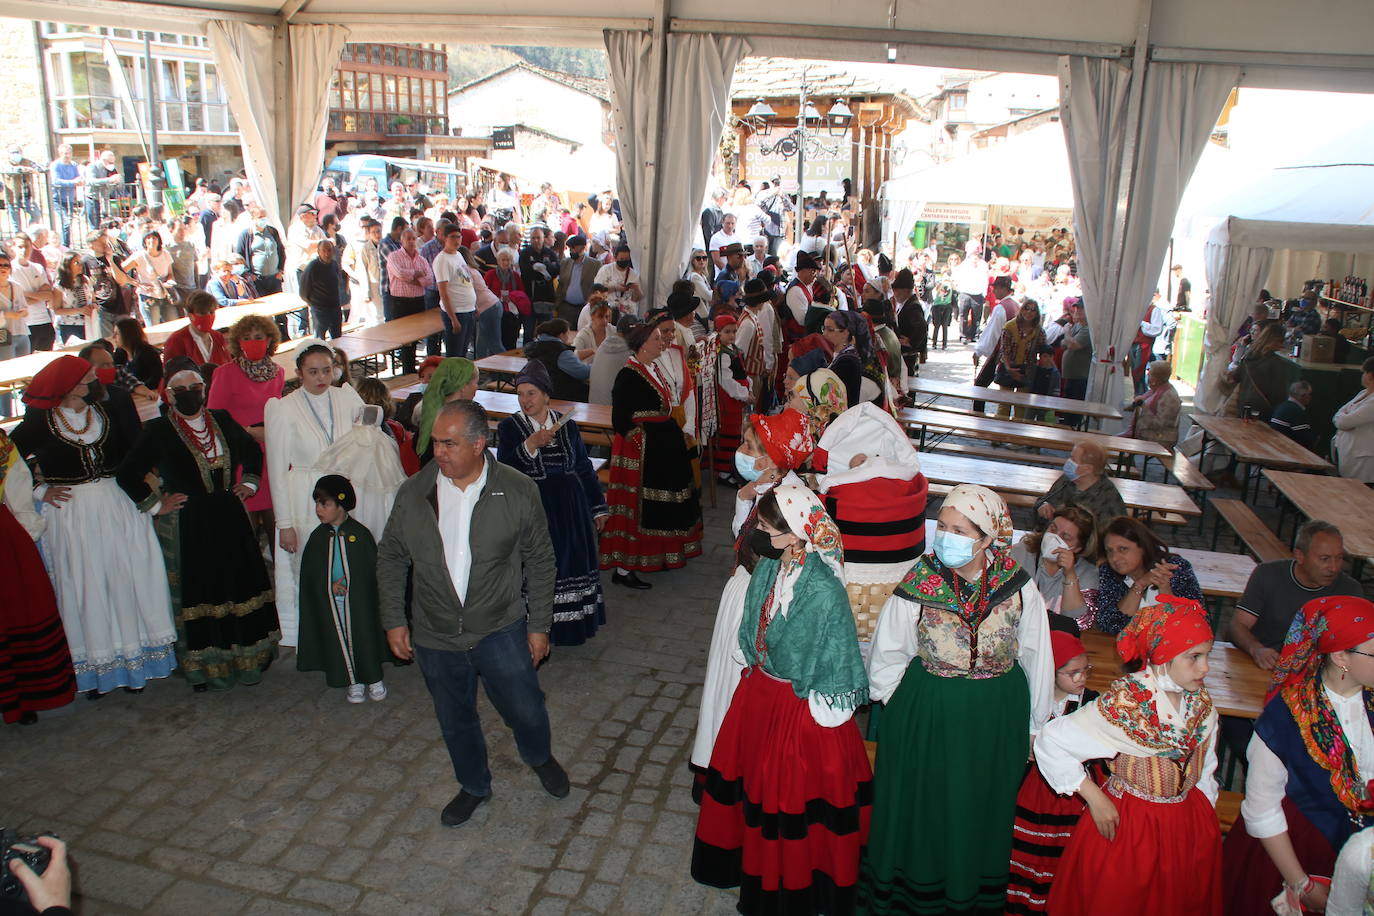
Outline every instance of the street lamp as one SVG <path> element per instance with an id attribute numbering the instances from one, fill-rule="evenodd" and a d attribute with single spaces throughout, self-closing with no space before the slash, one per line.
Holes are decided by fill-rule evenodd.
<path id="1" fill-rule="evenodd" d="M 761 136 L 765 137 L 770 135 L 772 129 L 771 120 L 776 116 L 776 112 L 760 97 L 746 114 L 753 130 Z"/>
<path id="2" fill-rule="evenodd" d="M 831 136 L 840 137 L 847 133 L 853 121 L 853 114 L 842 98 L 833 104 L 828 112 L 829 130 Z"/>

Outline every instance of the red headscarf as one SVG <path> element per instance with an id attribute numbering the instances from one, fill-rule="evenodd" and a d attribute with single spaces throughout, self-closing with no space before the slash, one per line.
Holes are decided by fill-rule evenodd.
<path id="1" fill-rule="evenodd" d="M 1374 603 L 1363 597 L 1351 596 L 1329 596 L 1308 601 L 1294 619 L 1274 671 L 1266 702 L 1287 688 L 1315 680 L 1323 657 L 1333 652 L 1351 649 L 1374 637 Z"/>
<path id="2" fill-rule="evenodd" d="M 1051 633 L 1051 640 L 1054 664 L 1056 671 L 1078 656 L 1086 653 L 1086 649 L 1080 638 L 1070 633 L 1054 629 Z"/>
<path id="3" fill-rule="evenodd" d="M 727 314 L 718 314 L 714 320 L 714 328 L 718 332 L 729 326 L 738 324 L 737 320 L 733 315 Z"/>
<path id="4" fill-rule="evenodd" d="M 759 414 L 751 415 L 750 422 L 769 457 L 780 471 L 796 470 L 814 452 L 814 441 L 807 431 L 806 416 L 793 409 L 787 409 L 778 414 L 770 416 Z"/>
<path id="5" fill-rule="evenodd" d="M 1205 609 L 1196 601 L 1168 595 L 1160 595 L 1157 604 L 1142 608 L 1117 638 L 1117 651 L 1124 663 L 1139 660 L 1156 665 L 1163 665 L 1191 647 L 1214 638 Z"/>
<path id="6" fill-rule="evenodd" d="M 22 399 L 24 403 L 34 408 L 49 409 L 58 407 L 67 394 L 82 381 L 86 374 L 92 370 L 92 364 L 87 360 L 74 355 L 63 355 L 41 369 L 33 378 L 25 389 Z"/>

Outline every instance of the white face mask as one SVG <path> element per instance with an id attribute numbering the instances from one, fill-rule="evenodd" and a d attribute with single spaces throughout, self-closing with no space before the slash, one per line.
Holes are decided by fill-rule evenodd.
<path id="1" fill-rule="evenodd" d="M 1042 558 L 1053 560 L 1056 558 L 1056 551 L 1069 548 L 1061 536 L 1048 530 L 1042 537 L 1040 545 L 1040 554 Z"/>
<path id="2" fill-rule="evenodd" d="M 1173 693 L 1176 692 L 1187 692 L 1168 674 L 1166 665 L 1151 666 L 1154 677 L 1161 691 Z"/>

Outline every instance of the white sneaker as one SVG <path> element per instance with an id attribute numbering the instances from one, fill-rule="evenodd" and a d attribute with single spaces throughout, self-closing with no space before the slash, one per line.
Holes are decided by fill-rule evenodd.
<path id="1" fill-rule="evenodd" d="M 364 685 L 360 683 L 352 684 L 348 687 L 346 698 L 349 703 L 356 704 L 360 704 L 365 702 Z"/>
<path id="2" fill-rule="evenodd" d="M 367 693 L 369 698 L 374 701 L 382 701 L 386 699 L 388 692 L 384 682 L 380 681 L 367 685 Z"/>

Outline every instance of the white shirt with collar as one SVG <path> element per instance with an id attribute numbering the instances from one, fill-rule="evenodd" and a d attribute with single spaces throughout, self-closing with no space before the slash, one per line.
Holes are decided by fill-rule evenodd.
<path id="1" fill-rule="evenodd" d="M 437 494 L 439 510 L 438 524 L 445 558 L 454 590 L 460 601 L 465 603 L 472 562 L 471 535 L 471 521 L 474 508 L 488 479 L 489 466 L 484 456 L 483 471 L 477 480 L 464 489 L 442 474 L 438 475 Z"/>

